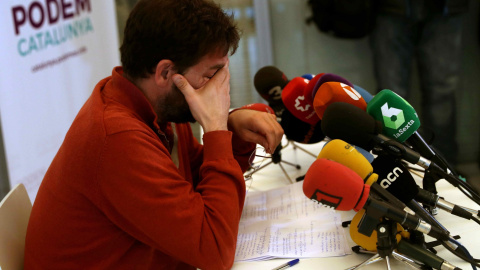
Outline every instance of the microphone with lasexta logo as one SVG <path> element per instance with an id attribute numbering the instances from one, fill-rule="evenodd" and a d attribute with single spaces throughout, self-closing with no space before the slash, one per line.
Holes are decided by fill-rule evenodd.
<path id="1" fill-rule="evenodd" d="M 420 126 L 420 121 L 416 112 L 410 104 L 404 99 L 392 91 L 385 88 L 377 94 L 368 104 L 367 109 L 367 113 L 383 124 L 382 133 L 387 136 L 396 140 L 401 143 L 406 142 L 421 155 L 426 158 L 431 160 L 442 169 L 441 173 L 430 170 L 426 171 L 424 179 L 424 188 L 432 192 L 436 193 L 435 182 L 444 177 L 453 185 L 460 188 L 465 193 L 478 193 L 472 188 L 470 184 L 463 181 L 459 178 L 445 160 L 435 153 L 435 152 L 425 141 L 417 131 Z"/>
<path id="2" fill-rule="evenodd" d="M 391 138 L 394 138 L 401 143 L 406 142 L 415 150 L 425 157 L 435 162 L 441 167 L 446 170 L 447 168 L 455 174 L 453 168 L 442 158 L 430 146 L 419 133 L 418 131 L 420 124 L 419 116 L 411 105 L 404 99 L 397 94 L 390 90 L 384 89 L 375 96 L 367 106 L 367 113 L 383 124 L 383 134 Z"/>

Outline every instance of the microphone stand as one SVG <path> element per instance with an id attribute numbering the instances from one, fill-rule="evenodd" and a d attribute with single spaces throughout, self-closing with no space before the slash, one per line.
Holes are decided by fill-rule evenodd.
<path id="1" fill-rule="evenodd" d="M 350 270 L 359 269 L 363 267 L 380 261 L 385 260 L 387 269 L 391 270 L 390 260 L 390 256 L 397 260 L 401 262 L 414 269 L 424 269 L 423 266 L 412 259 L 404 255 L 398 253 L 394 250 L 397 248 L 396 233 L 397 235 L 397 223 L 390 220 L 383 219 L 383 221 L 379 222 L 376 228 L 377 234 L 377 253 L 369 252 L 364 253 L 372 253 L 375 255 L 360 264 L 347 269 Z M 352 250 L 357 253 L 363 253 L 358 247 L 353 247 Z"/>
<path id="2" fill-rule="evenodd" d="M 423 189 L 428 191 L 434 194 L 437 194 L 436 183 L 440 178 L 437 176 L 436 178 L 434 175 L 430 170 L 425 170 L 423 179 L 422 183 L 423 185 Z M 438 209 L 434 206 L 432 206 L 424 204 L 423 207 L 429 211 L 432 215 L 436 215 L 438 213 Z"/>
<path id="3" fill-rule="evenodd" d="M 288 137 L 287 139 L 287 145 L 286 143 L 285 147 L 289 145 L 290 144 L 292 144 L 294 150 L 298 149 L 297 148 L 306 153 L 312 156 L 312 157 L 317 158 L 314 154 L 305 149 L 301 147 L 292 140 L 288 140 Z M 296 180 L 298 182 L 304 180 L 305 175 L 304 175 L 297 177 Z"/>
<path id="4" fill-rule="evenodd" d="M 291 143 L 293 147 L 294 150 L 298 149 L 297 148 L 310 155 L 314 157 L 315 159 L 317 156 L 305 149 L 301 147 L 293 141 L 292 140 L 288 140 L 287 145 L 286 143 L 285 148 L 289 144 Z"/>
<path id="5" fill-rule="evenodd" d="M 244 175 L 245 179 L 250 177 L 255 173 L 262 169 L 271 164 L 278 164 L 286 177 L 291 183 L 295 183 L 294 182 L 287 173 L 282 164 L 283 163 L 294 167 L 298 170 L 302 168 L 299 164 L 295 164 L 287 161 L 282 160 L 281 154 L 281 150 L 283 147 L 280 143 L 272 154 L 271 159 L 271 160 L 254 171 Z"/>

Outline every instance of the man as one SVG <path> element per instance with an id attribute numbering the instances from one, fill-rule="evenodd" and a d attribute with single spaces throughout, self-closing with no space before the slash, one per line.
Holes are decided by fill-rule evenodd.
<path id="1" fill-rule="evenodd" d="M 230 113 L 228 54 L 235 52 L 240 36 L 231 18 L 225 15 L 218 6 L 205 0 L 140 0 L 128 18 L 121 50 L 122 66 L 114 68 L 111 76 L 100 81 L 72 124 L 60 149 L 44 177 L 34 204 L 27 232 L 24 269 L 229 269 L 233 264 L 238 227 L 244 201 L 245 189 L 243 173 L 249 165 L 248 160 L 257 143 L 272 153 L 280 141 L 284 133 L 273 114 L 247 109 L 238 109 Z M 188 121 L 198 121 L 204 130 L 204 145 L 200 145 L 193 136 Z"/>
<path id="2" fill-rule="evenodd" d="M 455 92 L 460 86 L 462 38 L 463 19 L 468 9 L 468 0 L 453 0 L 445 1 L 429 0 L 415 1 L 383 0 L 377 2 L 377 8 L 376 25 L 370 37 L 370 42 L 374 58 L 374 69 L 379 90 L 390 89 L 411 102 L 412 96 L 411 86 L 412 62 L 416 58 L 418 67 L 421 95 L 421 107 L 419 111 L 423 128 L 434 131 L 433 146 L 438 149 L 437 153 L 442 155 L 452 165 L 456 165 L 458 156 L 458 143 L 456 139 L 456 120 L 457 116 Z"/>

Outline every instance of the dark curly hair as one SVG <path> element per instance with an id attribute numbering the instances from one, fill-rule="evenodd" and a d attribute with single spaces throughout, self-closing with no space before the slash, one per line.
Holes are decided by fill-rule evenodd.
<path id="1" fill-rule="evenodd" d="M 230 55 L 236 51 L 240 37 L 239 31 L 233 20 L 233 15 L 228 15 L 216 4 L 207 0 L 140 0 L 135 6 L 130 14 L 125 27 L 123 43 L 120 49 L 122 66 L 125 73 L 132 78 L 146 77 L 155 72 L 155 68 L 159 61 L 165 59 L 171 60 L 175 65 L 177 72 L 182 73 L 188 68 L 198 63 L 203 56 L 221 49 L 226 55 L 230 50 Z"/>

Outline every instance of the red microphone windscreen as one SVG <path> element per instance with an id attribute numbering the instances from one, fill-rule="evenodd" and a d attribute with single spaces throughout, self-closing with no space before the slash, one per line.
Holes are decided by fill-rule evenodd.
<path id="1" fill-rule="evenodd" d="M 311 104 L 313 107 L 313 99 L 314 95 L 311 93 L 313 92 L 318 81 L 325 73 L 321 73 L 319 74 L 318 74 L 311 79 L 310 80 L 304 90 L 304 94 L 307 104 Z"/>
<path id="2" fill-rule="evenodd" d="M 311 103 L 310 105 L 305 99 L 304 90 L 307 85 L 309 81 L 307 79 L 300 77 L 295 77 L 285 86 L 283 90 L 281 95 L 284 106 L 296 117 L 302 121 L 314 125 L 320 120 L 316 114 Z"/>
<path id="3" fill-rule="evenodd" d="M 314 161 L 308 170 L 304 178 L 303 189 L 304 194 L 309 198 L 324 205 L 332 207 L 337 210 L 344 211 L 354 210 L 358 211 L 363 208 L 368 198 L 370 186 L 364 184 L 360 176 L 346 166 L 336 162 L 322 158 Z"/>
<path id="4" fill-rule="evenodd" d="M 361 95 L 354 89 L 350 86 L 343 83 L 337 82 L 326 82 L 321 85 L 319 89 L 314 98 L 313 106 L 316 113 L 321 120 L 325 111 L 327 107 L 331 104 L 335 102 L 343 102 L 351 104 L 356 106 L 365 111 L 367 106 L 367 104 Z"/>

